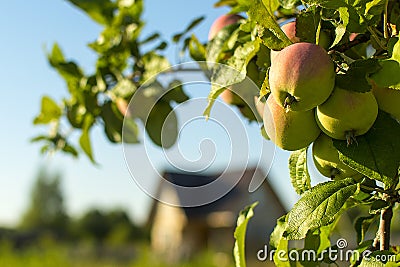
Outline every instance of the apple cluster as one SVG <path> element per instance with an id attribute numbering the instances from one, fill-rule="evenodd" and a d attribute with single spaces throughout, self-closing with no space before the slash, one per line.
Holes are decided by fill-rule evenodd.
<path id="1" fill-rule="evenodd" d="M 267 99 L 263 114 L 263 121 L 266 132 L 272 141 L 279 147 L 285 150 L 292 151 L 308 147 L 313 142 L 312 151 L 315 165 L 322 175 L 333 178 L 357 177 L 361 175 L 340 161 L 338 152 L 333 145 L 333 139 L 346 140 L 349 145 L 356 142 L 356 136 L 363 135 L 373 126 L 378 114 L 378 109 L 382 109 L 398 119 L 400 118 L 400 108 L 398 104 L 400 100 L 400 92 L 389 88 L 380 88 L 371 81 L 372 91 L 362 93 L 341 88 L 335 85 L 335 67 L 323 44 L 318 45 L 301 41 L 295 34 L 295 21 L 281 27 L 293 44 L 280 51 L 271 51 L 271 67 L 269 71 L 269 83 L 271 92 Z"/>
<path id="2" fill-rule="evenodd" d="M 329 36 L 324 31 L 320 31 L 319 44 L 304 42 L 296 35 L 296 22 L 292 21 L 282 26 L 282 30 L 293 43 L 279 51 L 271 51 L 271 65 L 268 75 L 270 93 L 267 97 L 265 105 L 260 102 L 256 103 L 258 112 L 262 118 L 265 130 L 269 138 L 279 147 L 285 150 L 293 151 L 308 147 L 312 144 L 312 152 L 315 165 L 321 174 L 328 177 L 339 179 L 347 177 L 356 177 L 361 175 L 340 161 L 338 151 L 333 145 L 333 139 L 346 140 L 349 145 L 353 143 L 356 145 L 356 137 L 365 134 L 373 125 L 377 117 L 379 109 L 389 113 L 399 121 L 400 117 L 400 91 L 376 86 L 371 79 L 372 90 L 364 93 L 353 91 L 338 87 L 335 83 L 336 72 L 334 63 L 326 50 L 330 44 Z M 237 22 L 242 17 L 235 15 L 225 15 L 218 19 L 213 25 L 210 39 L 224 26 Z M 243 101 L 238 96 L 233 96 L 231 90 L 225 90 L 221 95 L 223 100 L 230 104 L 236 105 L 243 109 Z"/>

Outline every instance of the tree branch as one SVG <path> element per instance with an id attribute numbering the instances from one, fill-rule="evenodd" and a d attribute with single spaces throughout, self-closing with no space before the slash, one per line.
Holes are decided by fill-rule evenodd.
<path id="1" fill-rule="evenodd" d="M 336 52 L 344 52 L 359 44 L 367 42 L 369 39 L 370 41 L 370 34 L 359 34 L 355 39 L 349 42 L 347 42 L 343 44 L 334 46 L 333 48 L 329 50 L 329 52 L 330 54 Z"/>
<path id="2" fill-rule="evenodd" d="M 393 211 L 391 206 L 387 208 L 382 210 L 381 212 L 379 230 L 380 242 L 380 250 L 389 250 L 390 244 L 390 234 L 391 220 L 393 216 Z"/>

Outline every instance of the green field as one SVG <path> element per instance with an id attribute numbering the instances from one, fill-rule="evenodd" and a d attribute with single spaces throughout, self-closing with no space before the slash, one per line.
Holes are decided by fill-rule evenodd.
<path id="1" fill-rule="evenodd" d="M 173 263 L 167 264 L 161 256 L 153 254 L 148 246 L 143 245 L 129 248 L 119 248 L 108 249 L 107 251 L 96 249 L 92 246 L 80 245 L 76 247 L 51 243 L 45 244 L 41 244 L 36 247 L 32 247 L 25 249 L 15 249 L 6 243 L 0 244 L 0 266 L 3 267 L 61 267 L 120 267 L 143 267 L 145 266 L 154 267 L 217 267 L 232 266 L 232 261 L 230 255 L 207 252 L 200 253 L 196 258 L 178 263 Z M 132 255 L 127 255 L 131 251 Z"/>

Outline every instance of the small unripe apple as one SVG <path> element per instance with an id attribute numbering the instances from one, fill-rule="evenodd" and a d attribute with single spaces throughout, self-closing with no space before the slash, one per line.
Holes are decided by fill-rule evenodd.
<path id="1" fill-rule="evenodd" d="M 341 179 L 349 177 L 355 177 L 359 178 L 361 175 L 356 171 L 342 162 L 341 162 L 339 158 L 339 154 L 337 150 L 333 145 L 333 140 L 328 136 L 322 133 L 314 142 L 312 147 L 313 159 L 315 165 L 319 172 L 323 175 L 330 178 L 335 179 Z"/>
<path id="2" fill-rule="evenodd" d="M 277 146 L 285 150 L 294 151 L 308 146 L 318 137 L 321 131 L 316 123 L 314 115 L 314 110 L 303 111 L 301 112 L 290 111 L 286 110 L 275 101 L 273 95 L 269 95 L 264 110 L 263 120 L 266 133 Z"/>
<path id="3" fill-rule="evenodd" d="M 260 100 L 258 96 L 254 96 L 254 101 L 256 108 L 257 111 L 261 118 L 263 118 L 264 111 L 266 104 L 264 100 L 264 103 L 261 99 Z"/>
<path id="4" fill-rule="evenodd" d="M 211 26 L 209 31 L 208 40 L 210 40 L 214 38 L 220 30 L 229 25 L 236 23 L 243 18 L 242 16 L 235 14 L 227 14 L 219 17 L 215 20 Z"/>
<path id="5" fill-rule="evenodd" d="M 317 107 L 316 112 L 316 120 L 322 131 L 332 138 L 342 140 L 346 140 L 349 142 L 356 136 L 363 135 L 371 128 L 377 117 L 378 111 L 378 105 L 376 99 L 371 91 L 363 93 L 356 92 L 343 89 L 336 87 L 327 101 Z"/>
<path id="6" fill-rule="evenodd" d="M 379 109 L 380 109 L 390 114 L 395 118 L 400 121 L 400 90 L 397 90 L 386 87 L 380 87 L 373 82 L 372 83 L 372 91 L 377 101 Z"/>
<path id="7" fill-rule="evenodd" d="M 335 76 L 334 64 L 325 50 L 317 45 L 309 43 L 295 43 L 285 48 L 278 53 L 271 66 L 269 73 L 269 83 L 271 91 L 278 104 L 285 108 L 292 111 L 304 111 L 312 109 L 326 101 L 334 88 Z"/>
<path id="8" fill-rule="evenodd" d="M 239 83 L 231 85 L 220 94 L 221 99 L 228 104 L 237 106 L 242 114 L 247 118 L 251 120 L 256 120 L 261 121 L 261 118 L 257 112 L 256 107 L 254 101 L 254 96 L 257 96 L 259 93 L 259 89 L 255 83 L 258 79 L 259 71 L 257 66 L 255 60 L 251 60 L 246 67 L 247 75 L 246 79 Z"/>
<path id="9" fill-rule="evenodd" d="M 129 102 L 122 98 L 117 98 L 115 102 L 118 109 L 122 115 L 130 117 L 131 115 L 130 110 L 129 112 L 128 106 Z"/>

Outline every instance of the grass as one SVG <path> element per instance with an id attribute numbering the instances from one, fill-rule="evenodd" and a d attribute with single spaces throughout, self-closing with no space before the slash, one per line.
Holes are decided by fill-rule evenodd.
<path id="1" fill-rule="evenodd" d="M 193 259 L 189 261 L 179 263 L 169 264 L 165 262 L 162 257 L 153 255 L 149 247 L 144 245 L 135 247 L 132 251 L 134 256 L 130 258 L 119 258 L 114 255 L 101 255 L 92 248 L 89 253 L 87 248 L 83 249 L 82 253 L 77 253 L 80 247 L 74 247 L 49 242 L 47 243 L 21 250 L 13 249 L 9 244 L 5 243 L 0 244 L 0 267 L 92 267 L 142 267 L 146 266 L 153 267 L 218 267 L 232 266 L 231 255 L 209 252 L 203 252 Z"/>

